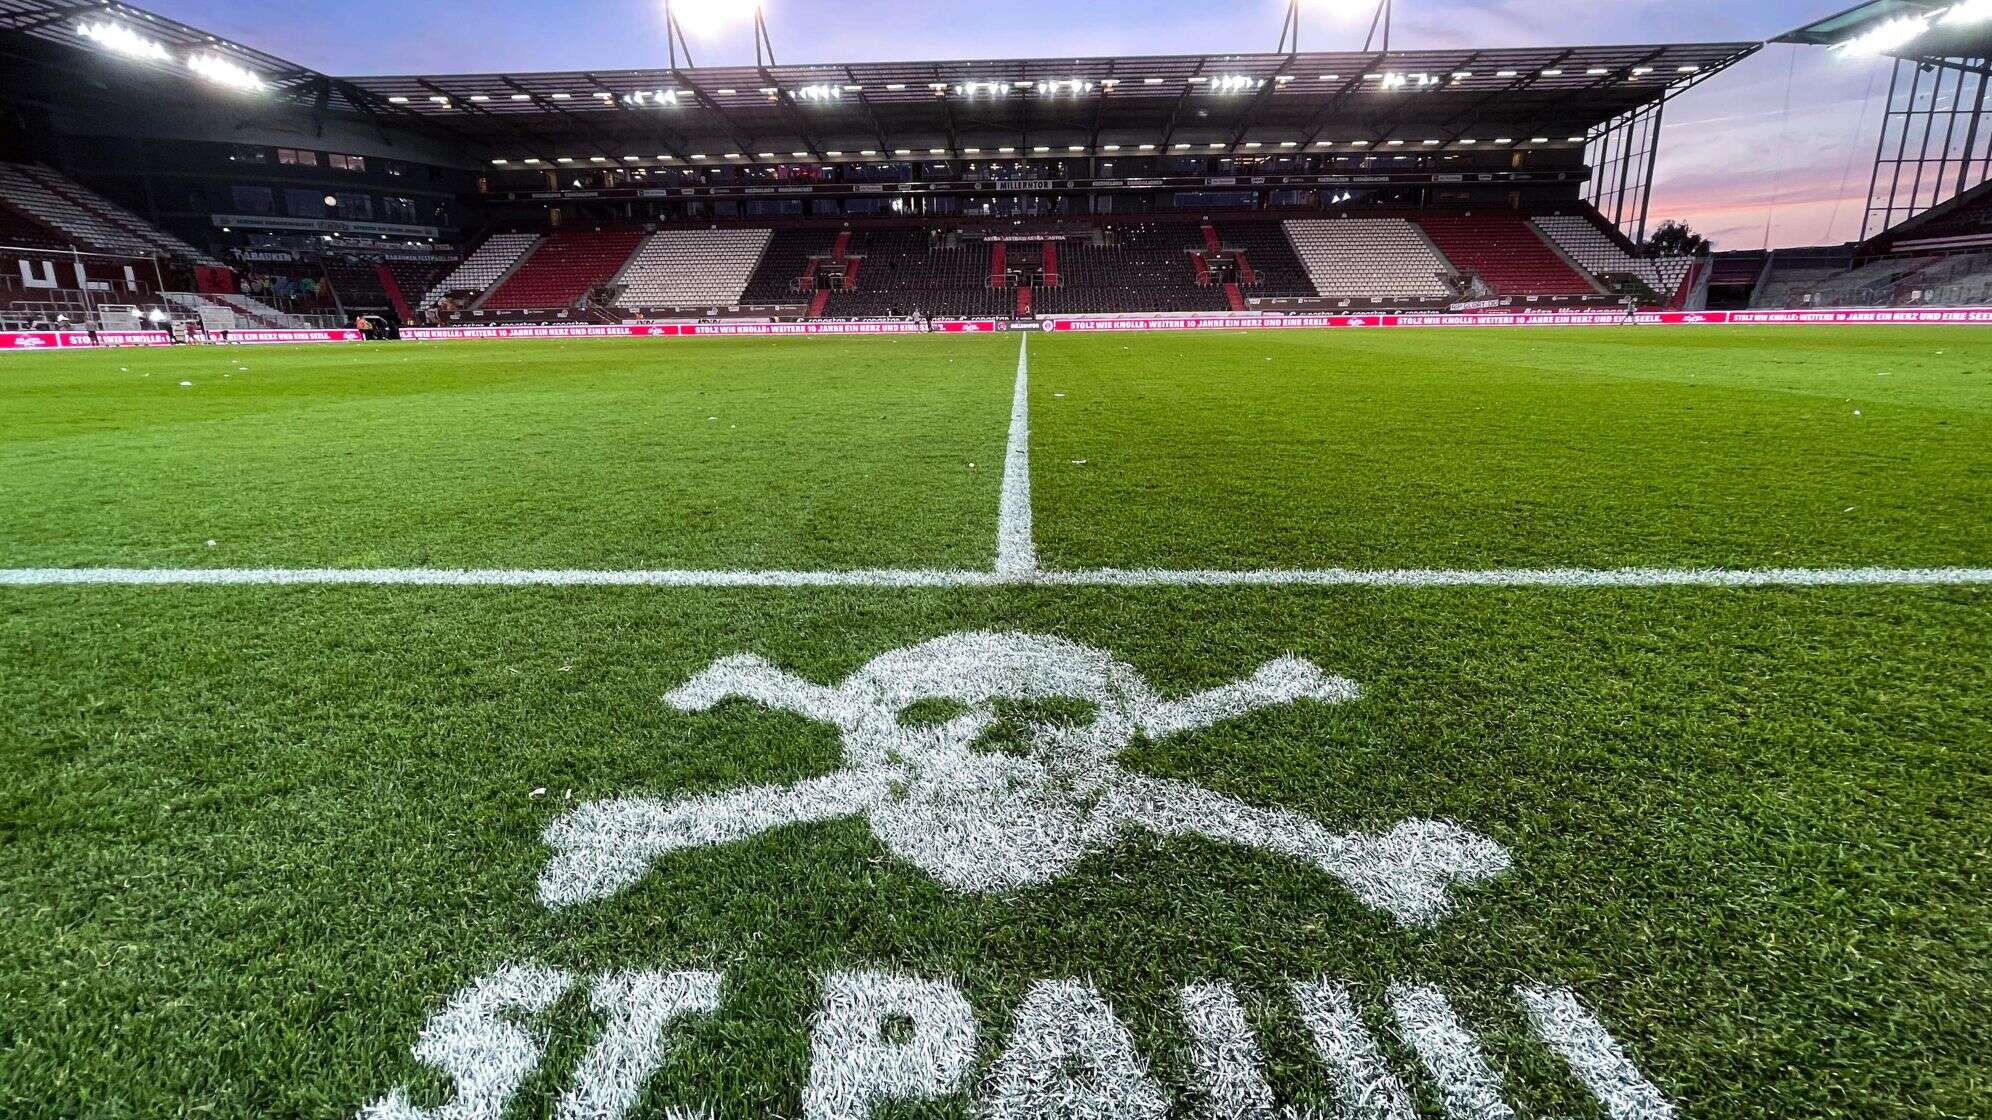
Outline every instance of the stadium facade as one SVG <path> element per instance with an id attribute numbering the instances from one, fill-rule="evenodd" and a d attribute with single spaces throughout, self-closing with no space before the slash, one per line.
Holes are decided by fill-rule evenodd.
<path id="1" fill-rule="evenodd" d="M 99 318 L 98 305 L 268 327 L 314 325 L 374 312 L 393 318 L 504 322 L 697 314 L 787 318 L 1322 310 L 1475 306 L 1699 308 L 1721 267 L 1694 257 L 1656 258 L 1645 251 L 1655 162 L 1669 101 L 1759 51 L 1757 42 L 1546 48 L 775 65 L 771 43 L 755 67 L 696 67 L 674 39 L 667 68 L 566 73 L 335 77 L 131 6 L 89 0 L 1 0 L 0 234 L 11 318 Z"/>

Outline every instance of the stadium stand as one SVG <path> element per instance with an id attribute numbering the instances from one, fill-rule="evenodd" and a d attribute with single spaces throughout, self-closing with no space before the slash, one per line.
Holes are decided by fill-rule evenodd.
<path id="1" fill-rule="evenodd" d="M 67 242 L 55 230 L 6 204 L 0 204 L 0 244 L 18 248 L 56 250 L 66 248 Z"/>
<path id="2" fill-rule="evenodd" d="M 1572 265 L 1522 218 L 1514 214 L 1477 214 L 1473 215 L 1421 216 L 1417 222 L 1441 253 L 1459 269 L 1476 276 L 1501 296 L 1561 296 L 1602 294 L 1603 289 Z"/>
<path id="3" fill-rule="evenodd" d="M 1222 246 L 1239 254 L 1241 283 L 1250 298 L 1273 298 L 1304 297 L 1317 295 L 1309 274 L 1283 224 L 1274 220 L 1222 221 L 1214 227 Z"/>
<path id="4" fill-rule="evenodd" d="M 422 302 L 423 308 L 437 306 L 446 298 L 461 294 L 480 295 L 511 274 L 541 240 L 537 234 L 494 234 L 456 268 L 429 290 Z"/>
<path id="5" fill-rule="evenodd" d="M 1337 299 L 1443 299 L 1456 293 L 1450 279 L 1454 269 L 1415 225 L 1402 219 L 1333 219 L 1329 220 L 1292 220 L 1283 224 L 1317 295 Z"/>
<path id="6" fill-rule="evenodd" d="M 1978 305 L 1992 302 L 1992 253 L 1980 252 L 1946 257 L 1936 261 L 1901 281 L 1900 286 L 1906 302 L 1923 305 L 1946 306 Z"/>
<path id="7" fill-rule="evenodd" d="M 1788 282 L 1781 288 L 1789 306 L 1842 307 L 1886 306 L 1909 302 L 1913 293 L 1920 290 L 1914 278 L 1919 273 L 1940 263 L 1940 259 L 1932 256 L 1911 256 L 1872 261 L 1842 272 L 1808 278 L 1809 282 Z"/>
<path id="8" fill-rule="evenodd" d="M 220 266 L 221 262 L 181 239 L 153 225 L 126 209 L 46 167 L 35 165 L 19 165 L 27 175 L 57 196 L 65 199 L 86 212 L 131 235 L 150 247 L 153 254 L 201 265 Z"/>
<path id="9" fill-rule="evenodd" d="M 329 319 L 314 320 L 285 313 L 250 297 L 239 295 L 205 295 L 182 292 L 161 293 L 168 306 L 177 312 L 206 324 L 259 329 L 302 329 L 327 323 Z"/>
<path id="10" fill-rule="evenodd" d="M 1198 312 L 1226 310 L 1231 306 L 1221 285 L 1200 284 L 1192 255 L 1204 243 L 1200 224 L 1180 221 L 1154 221 L 1111 225 L 1094 241 L 1067 239 L 1058 253 L 1059 285 L 1039 290 L 1034 305 L 1038 314 L 1096 314 L 1137 309 L 1158 312 Z"/>
<path id="11" fill-rule="evenodd" d="M 201 264 L 218 265 L 216 260 L 46 168 L 22 164 L 0 164 L 0 201 L 71 240 L 79 249 L 137 258 L 163 257 Z"/>
<path id="12" fill-rule="evenodd" d="M 1751 308 L 1787 308 L 1809 306 L 1805 297 L 1833 278 L 1853 268 L 1853 246 L 1771 251 L 1750 298 Z"/>
<path id="13" fill-rule="evenodd" d="M 812 228 L 787 228 L 774 231 L 756 269 L 741 296 L 742 302 L 753 304 L 805 303 L 809 297 L 797 288 L 796 283 L 808 271 L 812 260 L 831 257 L 841 235 L 841 230 L 827 226 Z"/>
<path id="14" fill-rule="evenodd" d="M 630 308 L 694 307 L 739 304 L 771 242 L 772 231 L 764 229 L 662 231 L 647 238 L 613 283 L 622 290 L 616 304 Z"/>
<path id="15" fill-rule="evenodd" d="M 425 260 L 388 258 L 381 263 L 388 275 L 381 280 L 385 288 L 387 278 L 392 279 L 403 300 L 409 305 L 406 309 L 397 306 L 396 311 L 406 320 L 413 320 L 416 310 L 416 301 L 430 291 L 458 266 L 458 262 L 451 260 Z"/>
<path id="16" fill-rule="evenodd" d="M 536 246 L 513 273 L 502 280 L 485 296 L 478 306 L 493 310 L 529 310 L 570 308 L 593 289 L 611 282 L 635 251 L 643 236 L 639 231 L 626 229 L 557 232 Z"/>
<path id="17" fill-rule="evenodd" d="M 1566 256 L 1599 277 L 1621 274 L 1634 277 L 1651 288 L 1666 305 L 1674 305 L 1695 262 L 1689 257 L 1648 258 L 1636 256 L 1617 238 L 1586 214 L 1543 215 L 1531 221 L 1542 235 L 1561 248 Z"/>
<path id="18" fill-rule="evenodd" d="M 349 314 L 357 311 L 380 312 L 392 309 L 392 303 L 380 278 L 378 262 L 368 258 L 348 256 L 328 256 L 323 262 L 323 270 L 337 294 L 337 301 Z"/>
<path id="19" fill-rule="evenodd" d="M 29 175 L 22 165 L 0 164 L 0 199 L 44 225 L 58 231 L 83 249 L 138 258 L 156 255 L 154 248 L 134 235 L 87 211 L 49 190 Z"/>
<path id="20" fill-rule="evenodd" d="M 833 275 L 821 315 L 832 318 L 853 318 L 918 314 L 936 316 L 1007 316 L 1015 301 L 1009 291 L 989 288 L 992 253 L 988 242 L 940 238 L 935 231 L 920 229 L 887 229 L 856 232 L 846 241 L 848 257 L 860 262 L 854 274 L 848 268 L 843 275 L 855 279 L 855 290 L 840 290 Z"/>

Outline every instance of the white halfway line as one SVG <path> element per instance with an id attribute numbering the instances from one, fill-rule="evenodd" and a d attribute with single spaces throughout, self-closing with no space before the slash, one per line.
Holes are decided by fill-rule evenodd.
<path id="1" fill-rule="evenodd" d="M 996 570 L 865 569 L 818 571 L 766 570 L 379 569 L 35 568 L 0 569 L 0 587 L 111 586 L 324 586 L 764 588 L 928 589 L 1006 587 L 1381 588 L 1532 588 L 1589 589 L 1693 587 L 1734 588 L 1920 586 L 1975 586 L 1992 584 L 1992 568 L 1840 568 L 1721 569 L 1717 568 L 1519 569 L 1294 569 L 1216 570 L 1115 569 L 1047 570 L 1040 567 L 1034 537 L 1030 474 L 1028 335 L 1021 340 L 1001 495 Z"/>
<path id="2" fill-rule="evenodd" d="M 402 569 L 54 568 L 0 569 L 0 587 L 111 586 L 388 586 L 491 587 L 817 588 L 900 589 L 1019 587 L 1092 588 L 1323 588 L 1432 589 L 1457 588 L 1631 589 L 1681 587 L 1719 588 L 1992 586 L 1992 568 L 1867 568 L 1697 569 L 1625 568 L 1306 570 L 1033 570 L 1015 575 L 988 571 L 875 569 L 842 571 Z"/>
<path id="3" fill-rule="evenodd" d="M 1001 576 L 1019 577 L 1039 569 L 1034 536 L 1030 473 L 1029 435 L 1028 337 L 1024 336 L 1020 349 L 1000 504 L 996 572 Z"/>

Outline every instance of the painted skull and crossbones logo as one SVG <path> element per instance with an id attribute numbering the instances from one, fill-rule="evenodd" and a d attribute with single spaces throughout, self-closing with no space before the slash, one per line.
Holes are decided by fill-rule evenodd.
<path id="1" fill-rule="evenodd" d="M 1344 883 L 1362 901 L 1408 924 L 1434 922 L 1452 909 L 1451 888 L 1488 880 L 1509 868 L 1509 855 L 1500 845 L 1448 822 L 1413 819 L 1379 835 L 1335 833 L 1306 815 L 1251 805 L 1192 784 L 1132 773 L 1115 762 L 1140 736 L 1160 739 L 1302 700 L 1343 704 L 1359 697 L 1357 686 L 1294 657 L 1272 661 L 1243 681 L 1182 699 L 1165 700 L 1131 667 L 1100 651 L 1056 637 L 970 632 L 883 654 L 837 687 L 818 686 L 750 654 L 722 659 L 665 698 L 676 710 L 700 712 L 737 697 L 827 723 L 842 735 L 844 768 L 791 786 L 759 787 L 671 802 L 633 796 L 585 805 L 551 825 L 545 839 L 555 854 L 539 880 L 542 902 L 557 908 L 610 897 L 638 882 L 656 862 L 672 853 L 729 844 L 784 827 L 864 816 L 885 848 L 956 891 L 1004 893 L 1056 881 L 1130 829 L 1166 836 L 1197 835 L 1311 863 Z M 987 749 L 1003 703 L 1077 702 L 1093 709 L 1090 721 L 1028 720 L 1023 751 Z M 912 715 L 936 706 L 949 710 L 926 722 Z"/>

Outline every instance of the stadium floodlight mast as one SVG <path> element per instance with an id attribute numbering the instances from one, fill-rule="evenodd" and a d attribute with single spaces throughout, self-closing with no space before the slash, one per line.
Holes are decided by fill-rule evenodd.
<path id="1" fill-rule="evenodd" d="M 757 68 L 776 64 L 774 48 L 768 31 L 762 4 L 754 0 L 663 0 L 671 68 L 678 69 L 677 56 L 682 49 L 686 66 L 695 67 L 685 29 L 686 22 L 690 24 L 694 32 L 706 36 L 715 35 L 743 22 L 751 21 L 754 33 Z"/>
<path id="2" fill-rule="evenodd" d="M 1379 0 L 1363 48 L 1367 54 L 1374 46 L 1380 46 L 1381 53 L 1388 54 L 1390 39 L 1394 0 Z M 1287 13 L 1283 23 L 1281 39 L 1276 53 L 1298 54 L 1300 50 L 1299 41 L 1303 0 L 1289 0 Z M 1345 9 L 1353 6 L 1351 0 L 1337 0 L 1336 6 Z M 1378 44 L 1379 30 L 1382 39 Z"/>

